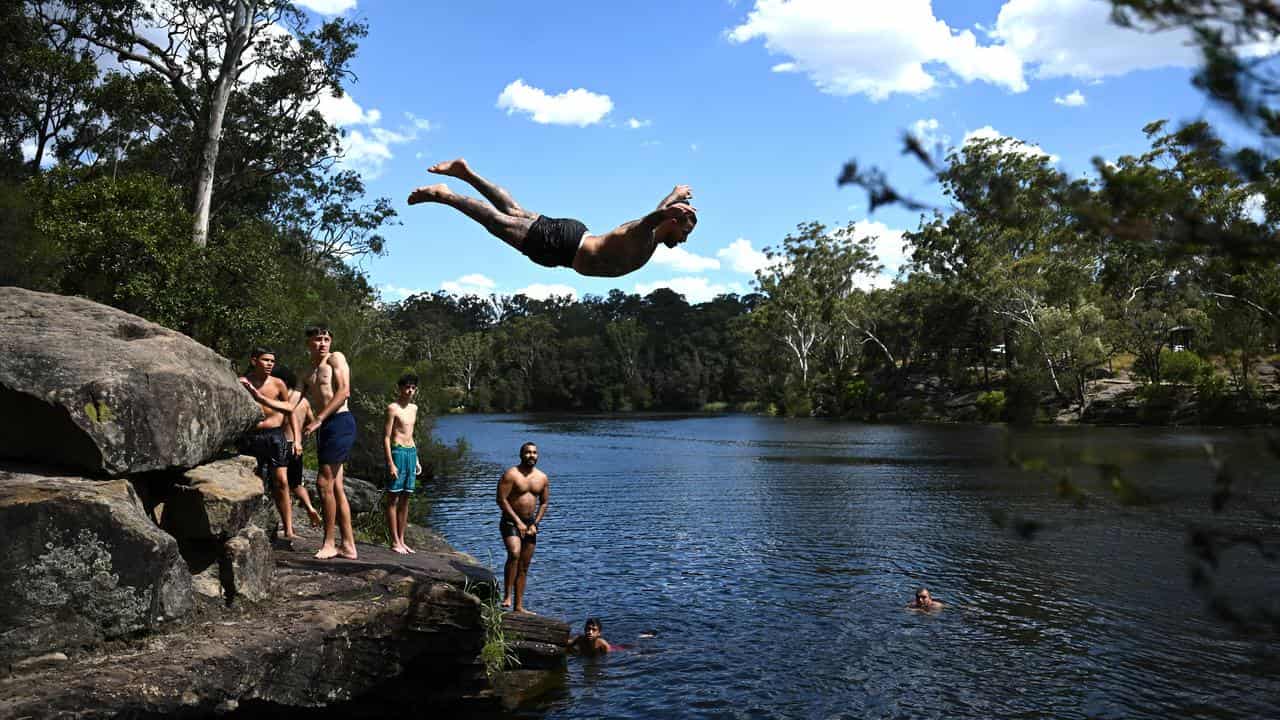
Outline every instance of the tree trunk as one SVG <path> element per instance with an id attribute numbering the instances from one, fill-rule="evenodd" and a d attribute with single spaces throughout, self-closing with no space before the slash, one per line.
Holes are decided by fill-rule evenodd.
<path id="1" fill-rule="evenodd" d="M 232 34 L 228 39 L 220 69 L 219 76 L 210 100 L 205 125 L 205 136 L 202 144 L 196 181 L 193 214 L 193 243 L 199 247 L 207 246 L 214 178 L 224 119 L 231 94 L 237 79 L 237 69 L 242 54 L 247 46 L 252 15 L 248 2 L 236 2 L 233 18 Z"/>

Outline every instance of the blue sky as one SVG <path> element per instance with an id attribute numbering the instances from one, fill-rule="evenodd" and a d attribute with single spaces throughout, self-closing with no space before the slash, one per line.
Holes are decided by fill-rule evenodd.
<path id="1" fill-rule="evenodd" d="M 346 131 L 347 165 L 363 172 L 370 195 L 392 197 L 403 224 L 387 229 L 389 254 L 363 264 L 388 302 L 422 291 L 603 294 L 612 288 L 643 293 L 668 285 L 696 303 L 722 292 L 749 292 L 764 247 L 775 245 L 800 222 L 815 220 L 834 227 L 852 221 L 876 237 L 887 275 L 862 282 L 884 284 L 902 256 L 900 233 L 918 227 L 919 214 L 883 208 L 870 218 L 861 190 L 836 187 L 835 178 L 847 158 L 880 165 L 906 190 L 937 198 L 918 165 L 899 155 L 901 131 L 914 128 L 951 147 L 975 134 L 1015 136 L 1072 174 L 1089 173 L 1093 156 L 1110 159 L 1147 148 L 1140 128 L 1152 119 L 1190 119 L 1206 113 L 1205 101 L 1188 83 L 1198 56 L 1183 35 L 1125 31 L 1107 23 L 1109 4 L 1098 0 L 966 0 L 962 2 L 827 0 L 580 2 L 297 0 L 317 15 L 341 14 L 368 22 L 348 98 L 325 103 L 324 112 Z M 661 248 L 648 267 L 620 279 L 596 279 L 535 265 L 449 207 L 404 203 L 412 187 L 441 180 L 424 172 L 431 163 L 464 156 L 478 172 L 506 187 L 525 208 L 555 216 L 577 217 L 596 233 L 645 214 L 678 182 L 693 185 L 699 227 L 678 253 Z M 460 181 L 446 178 L 455 191 L 475 194 Z"/>

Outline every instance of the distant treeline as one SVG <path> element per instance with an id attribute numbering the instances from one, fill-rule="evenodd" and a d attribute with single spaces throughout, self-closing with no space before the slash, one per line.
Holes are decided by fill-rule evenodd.
<path id="1" fill-rule="evenodd" d="M 254 345 L 272 346 L 290 366 L 305 365 L 301 330 L 308 322 L 326 321 L 353 365 L 354 403 L 363 427 L 353 474 L 381 472 L 381 418 L 400 372 L 415 370 L 428 411 L 769 410 L 786 414 L 868 417 L 894 408 L 898 388 L 925 373 L 952 387 L 1009 391 L 1012 398 L 1080 404 L 1102 368 L 1129 365 L 1156 390 L 1172 379 L 1211 401 L 1257 397 L 1253 366 L 1276 348 L 1280 285 L 1276 231 L 1280 224 L 1280 163 L 1259 152 L 1230 154 L 1206 124 L 1147 126 L 1150 152 L 1097 164 L 1093 178 L 1066 175 L 1030 147 L 1010 140 L 969 143 L 940 162 L 936 176 L 950 207 L 926 211 L 917 230 L 906 234 L 911 259 L 894 285 L 871 289 L 879 259 L 853 229 L 806 223 L 774 243 L 752 293 L 691 305 L 673 291 L 555 299 L 457 297 L 436 293 L 384 304 L 354 260 L 388 252 L 379 231 L 396 218 L 389 199 L 367 199 L 360 175 L 340 165 L 340 132 L 316 111 L 319 97 L 343 90 L 364 26 L 338 17 L 314 28 L 287 0 L 259 3 L 248 17 L 229 3 L 118 3 L 22 0 L 0 11 L 0 283 L 88 297 L 178 329 L 241 363 Z M 167 49 L 147 39 L 165 25 L 193 42 Z M 876 204 L 902 200 L 878 185 Z M 294 40 L 285 41 L 269 27 L 287 27 Z M 992 417 L 1008 416 L 1000 402 L 991 401 Z M 851 183 L 868 176 L 847 168 Z"/>

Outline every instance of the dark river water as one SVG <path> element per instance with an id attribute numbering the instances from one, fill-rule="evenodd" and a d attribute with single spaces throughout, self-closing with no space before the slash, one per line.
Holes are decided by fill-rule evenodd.
<path id="1" fill-rule="evenodd" d="M 426 487 L 435 500 L 426 520 L 454 544 L 500 572 L 503 559 L 494 493 L 500 470 L 516 463 L 519 444 L 534 440 L 551 483 L 551 503 L 528 581 L 527 607 L 580 626 L 588 614 L 602 618 L 605 638 L 625 648 L 601 660 L 570 659 L 563 686 L 519 714 L 547 718 L 1196 718 L 1280 718 L 1280 645 L 1275 636 L 1235 629 L 1209 611 L 1189 581 L 1188 528 L 1200 522 L 1248 533 L 1276 532 L 1258 508 L 1277 509 L 1277 475 L 1259 437 L 1246 432 L 1070 428 L 1016 431 L 996 426 L 891 426 L 753 417 L 633 417 L 453 416 L 440 419 L 435 433 L 446 442 L 466 437 L 474 460 L 466 472 Z M 1242 549 L 1227 553 L 1214 578 L 1221 597 L 1239 611 L 1280 610 L 1280 565 Z M 1236 494 L 1222 514 L 1209 511 L 1213 479 L 1204 444 L 1233 461 Z M 1010 454 L 1047 460 L 1085 494 L 1084 508 L 1054 492 L 1055 479 L 1010 465 Z M 904 610 L 916 587 L 924 585 L 948 607 L 932 616 Z M 1128 502 L 1121 502 L 1098 470 L 1109 463 L 1119 467 Z M 1039 522 L 1029 540 L 1014 529 Z"/>

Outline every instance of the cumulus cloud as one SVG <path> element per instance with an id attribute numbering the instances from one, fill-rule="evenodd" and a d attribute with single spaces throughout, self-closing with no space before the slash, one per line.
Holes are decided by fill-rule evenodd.
<path id="1" fill-rule="evenodd" d="M 343 150 L 342 165 L 359 172 L 368 179 L 376 178 L 381 174 L 386 163 L 395 157 L 391 147 L 412 142 L 423 133 L 431 130 L 433 126 L 430 121 L 406 112 L 403 121 L 398 129 L 393 130 L 381 126 L 382 114 L 377 108 L 365 110 L 348 94 L 338 97 L 323 93 L 317 102 L 316 108 L 327 121 L 346 131 L 341 141 Z"/>
<path id="2" fill-rule="evenodd" d="M 1069 107 L 1080 107 L 1086 105 L 1086 99 L 1080 91 L 1076 90 L 1064 96 L 1055 96 L 1053 102 L 1056 104 Z"/>
<path id="3" fill-rule="evenodd" d="M 383 300 L 403 300 L 411 296 L 425 293 L 429 291 L 424 289 L 399 287 L 391 284 L 384 284 L 377 288 Z"/>
<path id="4" fill-rule="evenodd" d="M 599 94 L 580 88 L 572 89 L 556 95 L 551 95 L 541 89 L 527 85 L 519 78 L 503 89 L 497 101 L 497 107 L 506 110 L 508 115 L 518 112 L 529 115 L 533 121 L 540 124 L 573 125 L 584 127 L 600 122 L 613 108 L 613 102 L 607 95 Z"/>
<path id="5" fill-rule="evenodd" d="M 980 140 L 998 140 L 1006 137 L 1014 142 L 1007 147 L 1010 151 L 1024 154 L 1030 156 L 1047 158 L 1050 163 L 1057 163 L 1060 156 L 1049 154 L 1038 145 L 1032 144 L 1003 134 L 988 124 L 987 126 L 965 133 L 961 145 L 966 145 L 973 141 Z"/>
<path id="6" fill-rule="evenodd" d="M 637 129 L 650 126 L 653 123 L 649 120 L 641 120 L 634 118 L 629 118 L 626 122 L 629 128 L 633 129 Z"/>
<path id="7" fill-rule="evenodd" d="M 980 80 L 1020 92 L 1027 88 L 1018 56 L 1004 45 L 981 45 L 970 30 L 956 31 L 934 16 L 930 0 L 900 0 L 892 4 L 871 0 L 847 0 L 838 3 L 825 0 L 758 0 L 744 22 L 728 31 L 729 41 L 740 44 L 759 39 L 771 54 L 786 56 L 787 60 L 772 67 L 775 72 L 804 72 L 821 91 L 835 95 L 862 94 L 877 102 L 895 93 L 921 94 L 937 85 L 936 68 L 944 68 L 966 82 Z"/>
<path id="8" fill-rule="evenodd" d="M 356 7 L 358 0 L 293 0 L 293 4 L 309 9 L 319 14 L 327 16 L 336 16 Z"/>
<path id="9" fill-rule="evenodd" d="M 697 255 L 688 251 L 681 247 L 670 248 L 663 244 L 659 244 L 652 258 L 652 262 L 671 267 L 677 271 L 692 273 L 719 269 L 721 264 L 718 260 Z"/>
<path id="10" fill-rule="evenodd" d="M 756 271 L 765 268 L 769 263 L 769 259 L 763 251 L 754 249 L 750 241 L 744 238 L 738 238 L 726 247 L 717 251 L 717 256 L 725 261 L 733 271 L 754 275 Z"/>
<path id="11" fill-rule="evenodd" d="M 1067 77 L 1090 79 L 1121 75 L 1133 71 L 1169 67 L 1194 67 L 1200 63 L 1201 57 L 1190 32 L 1184 29 L 1155 32 L 1120 27 L 1110 21 L 1111 4 L 1105 0 L 1010 0 L 1001 7 L 992 35 L 1015 53 L 1025 64 L 1033 67 L 1035 76 L 1040 78 Z"/>
<path id="12" fill-rule="evenodd" d="M 476 273 L 462 276 L 454 280 L 441 282 L 441 289 L 449 293 L 460 296 L 471 295 L 485 296 L 493 292 L 496 287 L 496 282 L 482 274 Z"/>
<path id="13" fill-rule="evenodd" d="M 1248 196 L 1245 200 L 1242 207 L 1242 212 L 1247 219 L 1259 224 L 1265 224 L 1266 220 L 1266 199 L 1264 195 L 1260 193 L 1255 193 Z"/>
<path id="14" fill-rule="evenodd" d="M 512 294 L 523 295 L 532 299 L 542 300 L 546 300 L 552 297 L 559 297 L 568 296 L 575 299 L 579 296 L 576 289 L 566 284 L 547 284 L 535 283 L 517 290 Z"/>
<path id="15" fill-rule="evenodd" d="M 773 72 L 805 72 L 821 91 L 836 95 L 862 94 L 876 102 L 896 93 L 921 94 L 935 87 L 944 71 L 966 82 L 981 81 L 1019 92 L 1027 89 L 1026 74 L 1039 78 L 1070 77 L 1091 80 L 1152 68 L 1197 66 L 1201 59 L 1190 32 L 1183 28 L 1157 32 L 1121 27 L 1110 21 L 1111 3 L 1106 0 L 1009 0 L 1001 7 L 994 27 L 976 26 L 988 37 L 983 45 L 971 30 L 955 30 L 934 15 L 931 0 L 900 0 L 892 4 L 871 0 L 758 0 L 743 22 L 726 33 L 729 40 L 738 44 L 760 39 L 769 52 L 786 58 L 772 67 Z M 1267 38 L 1241 48 L 1242 55 L 1255 57 L 1280 52 L 1280 38 Z"/>
<path id="16" fill-rule="evenodd" d="M 916 120 L 910 127 L 912 135 L 921 141 L 926 148 L 934 148 L 938 146 L 947 147 L 950 143 L 950 136 L 942 132 L 940 122 L 935 118 Z"/>
<path id="17" fill-rule="evenodd" d="M 637 283 L 634 288 L 634 292 L 642 296 L 647 295 L 657 289 L 662 288 L 667 288 L 684 296 L 687 302 L 694 304 L 710 301 L 719 295 L 730 293 L 742 294 L 744 289 L 739 283 L 713 284 L 706 277 L 696 276 L 686 276 L 662 280 L 651 283 Z"/>
<path id="18" fill-rule="evenodd" d="M 903 239 L 904 230 L 893 229 L 881 222 L 865 220 L 855 224 L 854 240 L 859 240 L 868 237 L 874 237 L 873 250 L 883 268 L 880 273 L 870 276 L 861 276 L 855 279 L 855 284 L 865 289 L 889 287 L 901 267 L 906 263 L 908 258 Z"/>

